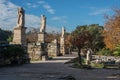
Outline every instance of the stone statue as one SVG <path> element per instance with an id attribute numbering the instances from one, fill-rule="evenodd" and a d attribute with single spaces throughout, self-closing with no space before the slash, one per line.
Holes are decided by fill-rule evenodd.
<path id="1" fill-rule="evenodd" d="M 24 27 L 25 21 L 24 13 L 24 9 L 21 7 L 19 8 L 18 9 L 18 15 L 17 26 L 20 27 Z"/>
<path id="2" fill-rule="evenodd" d="M 40 32 L 45 32 L 46 24 L 46 19 L 45 15 L 41 15 L 41 23 Z"/>
<path id="3" fill-rule="evenodd" d="M 65 33 L 65 29 L 66 28 L 62 27 L 62 33 L 61 37 L 64 37 Z"/>
<path id="4" fill-rule="evenodd" d="M 92 58 L 92 53 L 91 49 L 88 49 L 87 52 L 86 59 L 86 63 L 87 65 L 91 63 L 90 62 Z"/>

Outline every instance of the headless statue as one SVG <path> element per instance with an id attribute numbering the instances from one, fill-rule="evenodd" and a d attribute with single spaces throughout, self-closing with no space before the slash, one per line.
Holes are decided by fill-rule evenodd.
<path id="1" fill-rule="evenodd" d="M 92 53 L 91 49 L 88 49 L 87 52 L 86 59 L 86 63 L 87 65 L 91 63 L 90 62 L 92 58 Z"/>
<path id="2" fill-rule="evenodd" d="M 40 32 L 45 32 L 46 24 L 46 19 L 45 15 L 41 15 L 41 23 Z"/>
<path id="3" fill-rule="evenodd" d="M 18 15 L 17 26 L 20 27 L 24 27 L 25 21 L 24 12 L 23 8 L 19 7 L 21 8 L 18 8 Z"/>
<path id="4" fill-rule="evenodd" d="M 62 29 L 62 33 L 61 37 L 64 37 L 65 33 L 65 30 L 63 26 Z"/>

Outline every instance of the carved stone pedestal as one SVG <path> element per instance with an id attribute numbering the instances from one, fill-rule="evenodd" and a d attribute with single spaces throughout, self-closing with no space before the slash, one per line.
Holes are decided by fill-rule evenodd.
<path id="1" fill-rule="evenodd" d="M 58 40 L 56 40 L 52 41 L 50 44 L 49 42 L 47 46 L 48 52 L 48 56 L 53 57 L 59 56 L 60 54 L 60 46 L 57 41 Z"/>
<path id="2" fill-rule="evenodd" d="M 14 32 L 12 44 L 15 44 L 26 45 L 26 37 L 25 30 L 26 32 L 26 27 L 16 27 L 18 28 L 14 28 Z"/>
<path id="3" fill-rule="evenodd" d="M 40 32 L 38 35 L 38 42 L 41 43 L 45 43 L 45 37 L 46 33 L 44 32 Z"/>
<path id="4" fill-rule="evenodd" d="M 66 51 L 65 46 L 65 42 L 64 37 L 61 37 L 60 42 L 60 53 L 63 55 L 65 55 Z"/>

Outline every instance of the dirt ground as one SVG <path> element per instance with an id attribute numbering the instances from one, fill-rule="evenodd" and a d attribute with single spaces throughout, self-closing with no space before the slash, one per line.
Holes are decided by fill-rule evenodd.
<path id="1" fill-rule="evenodd" d="M 89 69 L 91 70 L 87 69 L 78 69 L 72 68 L 68 65 L 70 64 L 63 64 L 67 61 L 72 58 L 77 57 L 73 55 L 69 56 L 71 55 L 68 56 L 60 57 L 53 58 L 55 59 L 48 61 L 41 61 L 31 62 L 31 64 L 25 64 L 20 66 L 4 67 L 0 68 L 0 80 L 120 80 L 120 77 L 118 77 L 118 78 L 113 75 L 120 74 L 120 69 Z"/>

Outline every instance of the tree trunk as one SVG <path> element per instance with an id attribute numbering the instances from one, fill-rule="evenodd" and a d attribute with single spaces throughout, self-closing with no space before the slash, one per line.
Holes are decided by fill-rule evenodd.
<path id="1" fill-rule="evenodd" d="M 82 65 L 82 60 L 80 52 L 81 50 L 82 49 L 78 48 L 78 56 L 79 64 Z"/>

